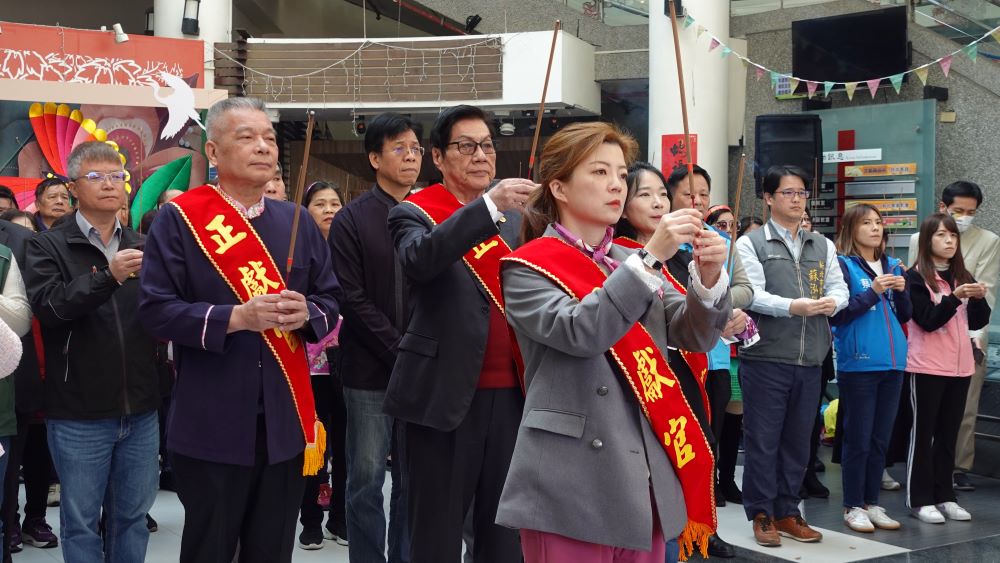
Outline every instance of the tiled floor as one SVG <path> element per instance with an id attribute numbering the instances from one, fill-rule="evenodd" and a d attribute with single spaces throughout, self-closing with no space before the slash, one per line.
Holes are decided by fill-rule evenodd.
<path id="1" fill-rule="evenodd" d="M 974 515 L 971 523 L 951 522 L 944 525 L 923 524 L 907 515 L 902 492 L 883 493 L 880 503 L 904 525 L 900 531 L 865 534 L 850 532 L 842 522 L 839 465 L 829 463 L 829 449 L 823 448 L 821 454 L 827 460 L 827 471 L 820 476 L 832 491 L 830 499 L 809 499 L 802 504 L 805 517 L 824 534 L 824 540 L 817 544 L 802 544 L 786 540 L 780 548 L 764 548 L 754 544 L 751 530 L 740 505 L 730 505 L 719 510 L 720 536 L 737 546 L 738 557 L 731 561 L 829 563 L 864 561 L 884 563 L 941 563 L 945 562 L 1000 563 L 1000 480 L 972 477 L 979 490 L 962 494 L 958 501 Z M 160 491 L 152 512 L 159 525 L 159 532 L 152 534 L 146 561 L 153 563 L 177 562 L 180 543 L 180 534 L 183 524 L 183 509 L 174 493 Z M 348 563 L 348 549 L 328 541 L 322 550 L 306 551 L 295 547 L 293 559 L 294 563 Z M 49 563 L 63 560 L 60 549 L 39 549 L 25 545 L 23 552 L 13 555 L 15 563 Z M 58 534 L 58 508 L 50 508 L 48 518 Z M 388 497 L 388 473 L 384 496 Z M 897 478 L 902 477 L 901 471 L 893 470 Z"/>

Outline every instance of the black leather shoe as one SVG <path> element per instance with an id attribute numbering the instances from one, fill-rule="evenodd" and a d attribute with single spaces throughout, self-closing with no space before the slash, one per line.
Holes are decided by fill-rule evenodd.
<path id="1" fill-rule="evenodd" d="M 817 459 L 812 465 L 812 470 L 816 473 L 820 473 L 825 472 L 826 467 L 823 461 Z"/>
<path id="2" fill-rule="evenodd" d="M 803 488 L 807 491 L 809 497 L 818 498 L 828 498 L 830 494 L 829 489 L 820 482 L 815 473 L 810 471 L 807 471 L 803 484 Z"/>
<path id="3" fill-rule="evenodd" d="M 965 472 L 955 472 L 953 476 L 953 488 L 958 491 L 974 491 L 976 488 L 968 477 Z"/>
<path id="4" fill-rule="evenodd" d="M 721 482 L 716 490 L 716 496 L 723 496 L 727 502 L 731 502 L 737 504 L 743 504 L 743 499 L 741 491 L 734 481 L 727 482 Z"/>
<path id="5" fill-rule="evenodd" d="M 730 558 L 734 558 L 736 554 L 734 546 L 721 539 L 718 535 L 713 535 L 709 537 L 708 552 L 711 557 Z"/>

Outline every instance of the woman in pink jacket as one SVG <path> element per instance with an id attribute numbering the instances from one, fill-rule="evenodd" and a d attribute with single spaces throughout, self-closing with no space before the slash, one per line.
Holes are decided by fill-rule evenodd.
<path id="1" fill-rule="evenodd" d="M 976 367 L 969 330 L 977 330 L 987 325 L 990 317 L 990 308 L 985 300 L 985 286 L 975 281 L 966 269 L 962 257 L 959 232 L 952 216 L 938 213 L 925 218 L 920 228 L 917 263 L 907 272 L 913 311 L 908 327 L 907 368 L 911 375 L 910 397 L 914 419 L 908 458 L 907 504 L 917 518 L 926 523 L 944 523 L 946 518 L 953 520 L 971 520 L 971 515 L 956 503 L 952 483 L 957 435 L 963 415 L 970 378 Z"/>

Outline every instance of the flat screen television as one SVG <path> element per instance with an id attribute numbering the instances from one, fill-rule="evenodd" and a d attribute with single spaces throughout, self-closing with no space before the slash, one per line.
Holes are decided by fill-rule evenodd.
<path id="1" fill-rule="evenodd" d="M 907 14 L 905 6 L 792 22 L 793 62 L 793 76 L 804 80 L 842 82 L 863 82 L 871 79 L 891 76 L 908 70 L 910 53 L 907 37 Z M 883 86 L 888 85 L 888 81 L 884 81 Z"/>

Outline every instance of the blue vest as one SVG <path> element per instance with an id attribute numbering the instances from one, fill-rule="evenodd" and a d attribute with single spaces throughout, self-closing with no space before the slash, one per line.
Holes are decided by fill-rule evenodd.
<path id="1" fill-rule="evenodd" d="M 848 324 L 834 328 L 838 371 L 860 372 L 896 370 L 905 371 L 907 352 L 907 339 L 896 316 L 892 289 L 881 294 L 878 302 L 868 311 Z M 875 274 L 861 258 L 838 256 L 839 261 L 846 265 L 848 273 L 846 279 L 851 297 L 868 291 Z M 884 256 L 882 260 L 884 272 L 903 275 L 899 260 Z"/>

